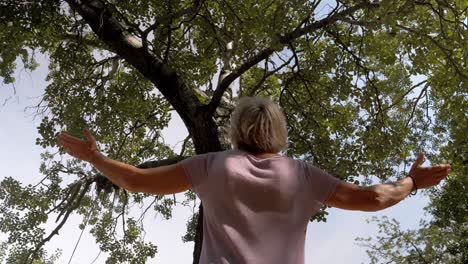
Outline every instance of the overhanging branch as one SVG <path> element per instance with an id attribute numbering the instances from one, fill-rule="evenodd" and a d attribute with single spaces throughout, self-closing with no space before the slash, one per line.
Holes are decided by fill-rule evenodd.
<path id="1" fill-rule="evenodd" d="M 422 38 L 423 38 L 427 39 L 437 47 L 445 56 L 447 60 L 452 66 L 462 80 L 467 80 L 468 78 L 468 77 L 465 73 L 459 66 L 455 60 L 454 61 L 453 55 L 451 50 L 445 47 L 434 38 L 428 35 L 408 27 L 400 24 L 396 24 L 397 27 L 414 34 Z"/>
<path id="2" fill-rule="evenodd" d="M 195 0 L 192 5 L 192 6 L 189 7 L 172 13 L 172 12 L 164 16 L 159 17 L 155 18 L 155 23 L 153 24 L 147 28 L 142 32 L 143 46 L 146 47 L 147 45 L 147 38 L 150 32 L 156 29 L 159 25 L 164 24 L 168 24 L 173 20 L 186 15 L 195 16 L 193 15 L 197 14 L 201 7 L 204 0 Z"/>
<path id="3" fill-rule="evenodd" d="M 162 166 L 171 165 L 181 161 L 189 157 L 187 156 L 177 156 L 175 157 L 162 160 L 154 161 L 148 161 L 136 166 L 137 167 L 143 169 L 153 168 Z"/>
<path id="4" fill-rule="evenodd" d="M 349 15 L 361 9 L 368 8 L 376 8 L 380 4 L 363 1 L 363 2 L 339 12 L 334 12 L 330 15 L 307 26 L 298 28 L 291 32 L 279 37 L 278 41 L 281 45 L 274 47 L 271 46 L 264 49 L 235 69 L 219 83 L 208 106 L 208 111 L 212 113 L 215 111 L 219 104 L 224 93 L 231 83 L 253 66 L 266 59 L 274 52 L 282 48 L 290 43 L 294 40 L 300 37 L 325 27 L 344 18 Z"/>
<path id="5" fill-rule="evenodd" d="M 39 251 L 44 245 L 46 243 L 51 240 L 53 236 L 58 235 L 60 230 L 66 222 L 67 222 L 68 218 L 73 211 L 78 208 L 81 203 L 82 200 L 88 191 L 92 182 L 91 180 L 87 180 L 83 188 L 80 189 L 80 192 L 77 198 L 73 204 L 68 208 L 63 219 L 62 220 L 57 226 L 47 237 L 43 239 L 37 244 L 35 248 L 31 250 L 27 256 L 27 263 L 33 263 L 34 258 L 36 257 Z"/>
<path id="6" fill-rule="evenodd" d="M 86 45 L 92 47 L 105 50 L 108 50 L 112 52 L 114 51 L 105 46 L 102 42 L 92 39 L 89 38 L 85 36 L 81 36 L 77 34 L 68 33 L 64 33 L 66 34 L 59 35 L 59 38 L 66 41 L 71 41 L 81 43 Z"/>
<path id="7" fill-rule="evenodd" d="M 193 118 L 198 107 L 202 105 L 195 94 L 194 90 L 189 87 L 177 72 L 159 59 L 146 48 L 144 48 L 141 41 L 130 33 L 112 14 L 103 2 L 99 0 L 64 0 L 70 5 L 73 10 L 77 11 L 90 26 L 96 35 L 117 54 L 123 58 L 134 67 L 157 87 L 178 113 L 187 126 L 192 126 Z"/>

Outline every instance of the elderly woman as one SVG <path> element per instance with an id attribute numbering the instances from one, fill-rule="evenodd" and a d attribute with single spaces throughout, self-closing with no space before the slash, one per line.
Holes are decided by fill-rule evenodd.
<path id="1" fill-rule="evenodd" d="M 88 130 L 84 131 L 87 140 L 82 140 L 63 133 L 58 136 L 58 140 L 70 155 L 89 162 L 117 185 L 130 191 L 160 194 L 170 194 L 193 189 L 204 204 L 204 238 L 200 263 L 206 264 L 211 263 L 299 264 L 304 262 L 304 250 L 305 236 L 308 220 L 324 205 L 350 210 L 374 211 L 384 209 L 397 203 L 418 188 L 427 188 L 437 184 L 450 172 L 450 165 L 443 164 L 430 167 L 419 167 L 425 156 L 421 153 L 412 167 L 408 176 L 394 183 L 379 184 L 367 187 L 360 186 L 339 180 L 320 169 L 300 160 L 296 160 L 279 154 L 287 145 L 287 134 L 285 118 L 279 106 L 268 99 L 257 97 L 251 98 L 247 97 L 240 100 L 231 117 L 231 143 L 235 149 L 198 155 L 172 165 L 149 169 L 141 169 L 107 158 L 97 150 L 95 140 Z"/>

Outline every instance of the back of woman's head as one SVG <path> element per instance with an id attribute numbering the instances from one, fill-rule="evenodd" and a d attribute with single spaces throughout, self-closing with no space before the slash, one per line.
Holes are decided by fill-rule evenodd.
<path id="1" fill-rule="evenodd" d="M 231 116 L 230 140 L 234 148 L 243 150 L 254 153 L 260 153 L 265 152 L 276 153 L 287 147 L 287 131 L 285 117 L 279 106 L 268 98 L 260 97 L 242 97 Z"/>

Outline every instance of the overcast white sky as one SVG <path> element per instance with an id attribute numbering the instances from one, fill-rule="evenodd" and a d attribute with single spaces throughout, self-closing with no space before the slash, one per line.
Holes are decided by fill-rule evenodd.
<path id="1" fill-rule="evenodd" d="M 47 62 L 45 57 L 39 57 L 41 65 L 36 71 L 31 73 L 18 69 L 15 73 L 17 80 L 15 84 L 16 94 L 13 89 L 13 85 L 2 85 L 0 91 L 0 162 L 1 166 L 0 179 L 11 176 L 24 182 L 31 183 L 36 182 L 42 178 L 39 172 L 40 155 L 44 150 L 40 147 L 35 145 L 35 140 L 38 136 L 37 129 L 40 119 L 33 120 L 32 111 L 25 111 L 26 107 L 34 105 L 38 103 L 46 85 L 45 79 L 47 72 Z M 354 239 L 358 237 L 376 236 L 376 226 L 367 224 L 365 220 L 375 216 L 387 215 L 395 218 L 401 222 L 404 228 L 416 228 L 423 215 L 423 208 L 427 203 L 427 199 L 421 196 L 417 196 L 405 200 L 396 206 L 377 213 L 366 213 L 331 209 L 326 223 L 310 223 L 308 230 L 306 242 L 306 264 L 319 263 L 323 264 L 346 263 L 367 263 L 368 259 L 364 248 L 357 246 Z M 167 221 L 152 217 L 146 218 L 146 239 L 155 243 L 158 247 L 158 252 L 155 259 L 150 260 L 146 263 L 191 263 L 192 257 L 193 243 L 184 243 L 180 240 L 185 231 L 186 222 L 191 213 L 190 208 L 180 207 L 175 208 L 172 220 Z M 78 227 L 81 218 L 72 217 L 60 232 L 60 236 L 56 237 L 46 246 L 51 249 L 60 248 L 64 251 L 58 263 L 68 263 L 74 247 L 80 234 Z M 99 249 L 94 242 L 94 238 L 85 232 L 71 262 L 78 264 L 91 263 L 99 253 Z M 164 134 L 167 143 L 173 145 L 184 138 L 186 131 L 179 118 L 175 118 Z M 104 263 L 106 254 L 100 254 L 95 263 Z"/>

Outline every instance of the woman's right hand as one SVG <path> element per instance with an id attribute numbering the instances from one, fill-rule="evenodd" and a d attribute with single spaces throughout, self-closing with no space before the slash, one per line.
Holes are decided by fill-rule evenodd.
<path id="1" fill-rule="evenodd" d="M 436 185 L 447 176 L 451 169 L 451 164 L 440 164 L 432 166 L 426 167 L 421 167 L 420 164 L 422 164 L 424 159 L 424 153 L 420 152 L 417 159 L 410 169 L 409 176 L 413 178 L 417 188 L 420 189 L 424 188 L 428 188 Z"/>
<path id="2" fill-rule="evenodd" d="M 96 141 L 92 134 L 90 133 L 88 129 L 84 129 L 83 132 L 86 139 L 84 140 L 74 137 L 66 133 L 62 132 L 57 136 L 57 142 L 64 147 L 65 151 L 70 155 L 74 157 L 91 163 L 97 158 L 101 155 L 96 146 Z"/>

